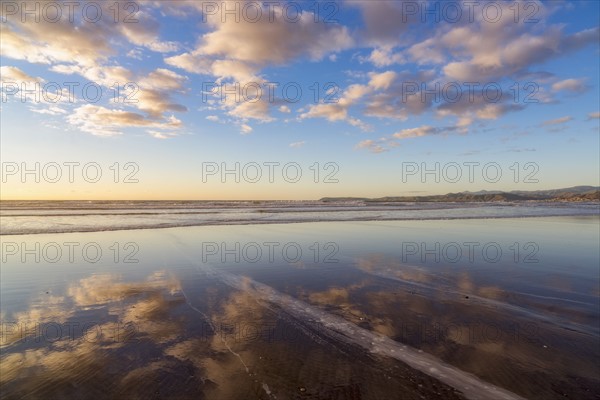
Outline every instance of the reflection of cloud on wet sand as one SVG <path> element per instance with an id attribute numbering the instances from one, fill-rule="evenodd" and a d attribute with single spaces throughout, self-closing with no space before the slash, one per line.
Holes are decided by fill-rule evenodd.
<path id="1" fill-rule="evenodd" d="M 180 332 L 181 324 L 169 317 L 171 310 L 185 302 L 180 293 L 181 288 L 178 280 L 162 271 L 157 271 L 141 282 L 121 282 L 119 276 L 105 274 L 92 276 L 81 280 L 68 289 L 68 293 L 72 298 L 75 304 L 80 307 L 106 307 L 110 315 L 116 316 L 122 324 L 134 324 L 138 336 L 147 335 L 157 342 L 175 339 Z M 128 303 L 123 304 L 126 299 Z"/>
<path id="2" fill-rule="evenodd" d="M 93 343 L 83 340 L 75 342 L 69 342 L 58 344 L 50 350 L 50 347 L 24 351 L 19 353 L 4 354 L 0 368 L 0 382 L 3 387 L 3 393 L 8 394 L 6 387 L 14 386 L 16 390 L 12 393 L 22 393 L 34 397 L 41 396 L 52 387 L 56 387 L 71 385 L 75 376 L 84 381 L 92 379 L 100 380 L 98 384 L 102 384 L 101 378 L 110 358 L 109 353 L 98 343 Z M 104 384 L 109 382 L 105 379 Z"/>
<path id="3" fill-rule="evenodd" d="M 314 292 L 309 295 L 309 299 L 313 302 L 324 304 L 337 305 L 345 304 L 349 299 L 348 288 L 341 288 L 335 287 L 323 292 Z"/>
<path id="4" fill-rule="evenodd" d="M 189 360 L 206 372 L 206 379 L 215 384 L 207 393 L 216 398 L 235 398 L 242 393 L 258 392 L 264 395 L 269 390 L 267 385 L 258 381 L 250 369 L 260 361 L 252 343 L 263 333 L 259 332 L 267 325 L 266 309 L 258 303 L 255 297 L 251 293 L 241 290 L 230 292 L 210 309 L 207 316 L 215 332 L 208 339 L 207 346 L 193 339 L 183 344 L 178 344 L 167 350 L 167 354 L 172 354 L 180 358 Z M 209 348 L 210 357 L 200 357 L 192 351 L 200 347 Z M 243 280 L 244 284 L 249 285 L 248 280 Z M 269 315 L 271 321 L 274 315 Z M 234 380 L 237 385 L 231 385 Z M 201 354 L 207 354 L 204 350 Z"/>
<path id="5" fill-rule="evenodd" d="M 0 340 L 0 348 L 11 345 L 21 340 L 29 338 L 36 335 L 39 331 L 41 325 L 46 324 L 63 324 L 73 315 L 72 311 L 64 309 L 65 297 L 49 295 L 35 301 L 31 308 L 25 311 L 15 312 L 10 318 L 3 315 L 0 319 L 2 322 Z"/>
<path id="6" fill-rule="evenodd" d="M 180 285 L 178 281 L 162 272 L 156 272 L 143 282 L 123 282 L 116 275 L 94 275 L 71 285 L 66 291 L 67 295 L 63 297 L 50 297 L 47 305 L 42 309 L 36 300 L 30 310 L 13 314 L 12 321 L 22 322 L 63 324 L 61 337 L 48 338 L 38 331 L 35 339 L 12 334 L 9 344 L 17 346 L 3 352 L 0 372 L 0 383 L 3 393 L 9 397 L 20 398 L 24 396 L 95 396 L 108 397 L 108 388 L 111 394 L 128 398 L 147 398 L 155 393 L 140 390 L 140 381 L 131 377 L 166 375 L 182 367 L 181 363 L 173 363 L 174 359 L 162 361 L 153 365 L 147 358 L 161 354 L 160 343 L 175 339 L 181 332 L 182 325 L 170 317 L 174 308 L 184 303 L 183 296 L 177 296 Z M 90 321 L 89 310 L 106 316 L 100 318 L 103 322 L 99 324 Z M 67 333 L 64 326 L 78 327 Z M 73 382 L 78 382 L 82 389 L 73 388 Z M 78 390 L 85 390 L 85 394 L 76 395 Z M 136 382 L 132 390 L 128 382 Z M 87 325 L 87 331 L 80 328 Z"/>
<path id="7" fill-rule="evenodd" d="M 361 257 L 356 260 L 357 267 L 365 272 L 375 274 L 388 274 L 399 279 L 413 282 L 426 283 L 433 281 L 436 277 L 429 273 L 428 273 L 422 268 L 415 266 L 404 264 L 394 259 L 387 258 L 381 255 L 373 254 L 365 257 Z"/>
<path id="8" fill-rule="evenodd" d="M 103 274 L 95 275 L 81 280 L 76 284 L 71 286 L 68 290 L 68 295 L 73 298 L 76 304 L 80 306 L 96 306 L 125 299 L 134 296 L 146 293 L 153 292 L 158 293 L 166 289 L 173 293 L 180 289 L 179 282 L 171 277 L 167 277 L 165 272 L 159 271 L 153 274 L 144 282 L 139 282 L 121 283 L 118 275 Z"/>
<path id="9" fill-rule="evenodd" d="M 102 314 L 104 320 L 136 326 L 134 341 L 116 341 L 110 337 L 110 322 L 100 325 L 103 335 L 93 340 L 75 339 L 23 350 L 11 348 L 15 352 L 3 355 L 0 382 L 3 391 L 20 398 L 23 393 L 43 393 L 49 397 L 76 397 L 77 390 L 100 395 L 132 399 L 169 395 L 176 397 L 243 398 L 264 396 L 269 390 L 280 398 L 280 394 L 290 393 L 287 384 L 297 378 L 301 365 L 290 366 L 289 356 L 295 352 L 313 367 L 317 365 L 323 372 L 342 365 L 336 355 L 314 346 L 304 353 L 286 343 L 265 343 L 239 334 L 245 325 L 264 327 L 279 319 L 278 308 L 300 319 L 306 316 L 292 297 L 281 296 L 257 285 L 249 278 L 229 279 L 225 276 L 224 281 L 234 285 L 226 290 L 212 282 L 200 281 L 189 284 L 190 298 L 179 280 L 163 272 L 158 272 L 143 280 L 128 283 L 115 275 L 93 275 L 70 286 L 64 299 L 57 297 L 53 302 L 73 319 L 78 312 Z M 304 286 L 300 297 L 331 314 L 337 314 L 353 324 L 397 340 L 403 338 L 405 323 L 423 319 L 445 324 L 456 322 L 457 313 L 466 318 L 485 311 L 467 302 L 450 301 L 447 294 L 422 290 L 418 293 L 411 292 L 402 281 L 386 280 L 377 275 L 358 279 L 354 285 L 338 286 L 332 285 L 321 291 L 310 291 L 310 287 Z M 509 343 L 504 340 L 471 343 L 467 332 L 459 336 L 422 344 L 424 350 L 445 358 L 449 350 L 461 359 L 466 369 L 485 377 L 507 359 L 542 369 L 548 367 L 547 359 L 538 357 L 536 344 Z M 457 277 L 458 287 L 478 293 L 479 289 L 467 274 Z M 203 320 L 215 327 L 232 326 L 232 330 L 221 330 L 204 337 L 205 331 L 198 332 Z M 381 267 L 372 261 L 361 264 L 368 270 L 394 269 L 380 258 Z M 510 379 L 507 368 L 490 381 L 502 383 Z M 347 385 L 352 374 L 343 370 L 339 381 Z M 312 377 L 304 368 L 306 382 Z M 79 381 L 80 390 L 70 384 Z M 417 271 L 416 279 L 421 279 L 422 271 Z M 430 285 L 420 284 L 422 289 Z"/>
<path id="10" fill-rule="evenodd" d="M 546 371 L 538 386 L 521 387 L 522 390 L 544 392 L 546 383 L 552 381 L 570 390 L 578 386 L 564 378 L 570 371 L 580 371 L 577 378 L 588 388 L 595 385 L 589 356 L 584 357 L 582 351 L 590 348 L 593 336 L 572 330 L 564 330 L 550 315 L 527 308 L 529 303 L 518 303 L 521 307 L 509 303 L 514 293 L 497 286 L 479 283 L 468 271 L 461 271 L 453 275 L 439 271 L 439 277 L 420 269 L 403 265 L 397 260 L 378 255 L 356 258 L 355 267 L 372 277 L 353 287 L 337 287 L 323 291 L 304 292 L 304 296 L 309 302 L 329 311 L 335 308 L 348 321 L 401 342 L 420 348 L 496 384 L 510 386 L 539 375 L 539 371 Z"/>
<path id="11" fill-rule="evenodd" d="M 51 299 L 45 308 L 33 307 L 29 310 L 12 315 L 13 320 L 33 322 L 82 322 L 92 313 L 104 322 L 94 325 L 86 335 L 63 336 L 56 342 L 25 340 L 16 333 L 11 336 L 11 343 L 17 345 L 2 355 L 0 383 L 3 395 L 7 394 L 9 398 L 20 398 L 28 395 L 58 397 L 104 397 L 136 399 L 146 399 L 160 394 L 185 398 L 204 397 L 203 392 L 214 398 L 243 398 L 248 393 L 265 393 L 266 384 L 258 383 L 249 369 L 261 359 L 252 349 L 251 340 L 239 337 L 240 324 L 251 322 L 256 328 L 262 325 L 262 309 L 252 296 L 242 291 L 229 292 L 213 299 L 206 315 L 200 316 L 188 306 L 179 280 L 163 271 L 159 271 L 140 281 L 125 281 L 117 274 L 100 274 L 90 276 L 73 283 L 66 289 L 64 297 Z M 232 331 L 198 332 L 199 319 L 220 328 L 232 326 Z M 72 382 L 78 382 L 81 389 L 74 388 Z"/>

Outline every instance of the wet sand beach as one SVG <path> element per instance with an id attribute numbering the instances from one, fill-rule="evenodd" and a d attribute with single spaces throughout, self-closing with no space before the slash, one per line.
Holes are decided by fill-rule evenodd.
<path id="1" fill-rule="evenodd" d="M 600 392 L 598 337 L 598 218 L 593 216 L 481 220 L 340 222 L 238 226 L 213 226 L 102 232 L 3 236 L 2 292 L 2 328 L 0 390 L 5 399 L 37 398 L 316 399 L 508 399 L 597 398 Z"/>

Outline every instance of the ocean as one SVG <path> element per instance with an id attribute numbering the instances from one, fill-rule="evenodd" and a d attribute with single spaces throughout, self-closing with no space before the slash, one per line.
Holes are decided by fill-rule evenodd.
<path id="1" fill-rule="evenodd" d="M 600 216 L 597 204 L 541 203 L 513 204 L 369 204 L 359 201 L 328 204 L 317 202 L 2 202 L 2 262 L 0 270 L 1 360 L 0 382 L 3 398 L 163 398 L 266 399 L 408 399 L 429 398 L 511 399 L 596 398 L 600 390 L 599 306 Z"/>

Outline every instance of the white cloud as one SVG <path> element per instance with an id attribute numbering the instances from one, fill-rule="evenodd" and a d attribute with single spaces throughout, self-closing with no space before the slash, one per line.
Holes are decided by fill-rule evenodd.
<path id="1" fill-rule="evenodd" d="M 147 7 L 141 8 L 135 13 L 136 23 L 114 23 L 113 18 L 109 17 L 114 15 L 114 2 L 97 2 L 95 6 L 101 6 L 101 15 L 106 16 L 95 23 L 83 21 L 83 12 L 73 12 L 74 21 L 69 21 L 69 13 L 64 12 L 59 22 L 44 17 L 35 22 L 30 16 L 24 23 L 18 14 L 7 18 L 0 26 L 2 39 L 0 47 L 3 57 L 11 58 L 30 62 L 47 64 L 64 63 L 90 67 L 101 65 L 117 52 L 117 44 L 123 41 L 158 52 L 175 52 L 179 47 L 178 43 L 161 41 L 159 37 L 159 23 L 150 13 Z"/>
<path id="2" fill-rule="evenodd" d="M 558 125 L 566 123 L 571 121 L 572 119 L 573 121 L 573 117 L 569 116 L 559 118 L 550 120 L 543 122 L 543 125 L 546 126 Z"/>
<path id="3" fill-rule="evenodd" d="M 442 70 L 451 79 L 482 82 L 507 77 L 557 56 L 566 54 L 587 45 L 598 41 L 598 29 L 591 29 L 571 35 L 564 35 L 561 27 L 550 27 L 540 34 L 536 35 L 526 31 L 524 27 L 514 24 L 508 29 L 502 29 L 492 28 L 482 24 L 479 30 L 473 26 L 456 28 L 450 32 L 446 32 L 440 40 L 454 54 L 467 60 L 449 62 Z"/>
<path id="4" fill-rule="evenodd" d="M 294 22 L 284 17 L 283 7 L 271 4 L 268 8 L 264 4 L 261 18 L 257 21 L 249 21 L 243 18 L 237 23 L 234 18 L 221 19 L 220 15 L 207 15 L 207 25 L 211 30 L 201 36 L 197 47 L 193 51 L 166 58 L 165 63 L 193 73 L 211 75 L 215 77 L 219 84 L 232 79 L 242 87 L 249 83 L 264 85 L 269 81 L 259 75 L 262 67 L 287 64 L 300 59 L 321 60 L 327 56 L 350 47 L 353 41 L 347 28 L 336 24 L 316 23 L 311 12 L 305 11 L 299 16 L 299 20 Z M 231 116 L 240 119 L 254 119 L 265 122 L 274 120 L 270 115 L 271 102 L 264 95 L 261 100 L 253 102 L 244 100 L 236 101 L 236 96 L 228 94 L 220 106 Z"/>
<path id="5" fill-rule="evenodd" d="M 31 111 L 35 113 L 49 115 L 60 115 L 67 114 L 67 111 L 59 107 L 55 106 L 50 106 L 47 108 L 30 108 L 30 112 Z"/>
<path id="6" fill-rule="evenodd" d="M 244 135 L 250 134 L 253 130 L 254 129 L 250 126 L 246 124 L 242 124 L 240 127 L 241 131 L 241 134 Z"/>
<path id="7" fill-rule="evenodd" d="M 368 139 L 370 140 L 364 140 L 358 143 L 355 147 L 357 149 L 365 149 L 373 153 L 377 154 L 389 151 L 389 150 L 384 147 L 380 144 L 373 140 Z"/>
<path id="8" fill-rule="evenodd" d="M 149 119 L 141 114 L 122 110 L 110 109 L 100 106 L 90 104 L 86 104 L 74 110 L 72 114 L 68 116 L 67 120 L 70 124 L 84 132 L 99 136 L 110 136 L 121 135 L 124 128 L 152 128 L 152 130 L 163 129 L 173 130 L 181 127 L 182 123 L 173 116 L 160 120 Z"/>
<path id="9" fill-rule="evenodd" d="M 24 82 L 32 83 L 35 82 L 43 82 L 43 79 L 38 77 L 33 77 L 29 75 L 17 67 L 11 66 L 0 66 L 0 81 L 5 84 L 9 82 L 17 83 L 19 85 Z"/>
<path id="10" fill-rule="evenodd" d="M 587 87 L 585 83 L 585 79 L 567 79 L 555 83 L 551 86 L 554 91 L 567 91 L 576 93 L 580 93 L 586 91 Z"/>
<path id="11" fill-rule="evenodd" d="M 295 148 L 299 148 L 304 146 L 307 143 L 304 141 L 298 141 L 300 142 L 296 142 L 290 143 L 289 147 Z"/>
<path id="12" fill-rule="evenodd" d="M 388 89 L 397 77 L 397 73 L 393 71 L 388 71 L 381 73 L 370 73 L 369 75 L 370 79 L 369 84 L 370 87 L 376 90 L 384 89 Z"/>
<path id="13" fill-rule="evenodd" d="M 298 21 L 294 22 L 284 18 L 284 9 L 280 6 L 276 5 L 272 7 L 275 12 L 273 20 L 269 21 L 269 13 L 267 8 L 263 6 L 263 15 L 258 21 L 254 22 L 241 19 L 238 23 L 232 17 L 223 21 L 219 15 L 209 16 L 208 21 L 214 30 L 204 35 L 198 48 L 199 54 L 213 56 L 217 58 L 237 60 L 259 65 L 285 64 L 301 56 L 307 56 L 314 60 L 322 59 L 327 54 L 348 48 L 353 44 L 347 28 L 335 24 L 315 23 L 313 12 L 303 12 L 300 16 Z"/>
<path id="14" fill-rule="evenodd" d="M 389 66 L 393 64 L 401 64 L 405 62 L 404 58 L 401 53 L 394 53 L 391 47 L 382 47 L 373 49 L 368 59 L 371 63 L 378 67 L 385 67 Z"/>
<path id="15" fill-rule="evenodd" d="M 394 138 L 401 139 L 413 138 L 417 137 L 428 136 L 437 133 L 436 128 L 429 126 L 422 126 L 415 128 L 405 129 L 392 135 Z"/>
<path id="16" fill-rule="evenodd" d="M 443 49 L 437 46 L 438 42 L 436 38 L 431 38 L 423 41 L 419 43 L 415 44 L 408 49 L 408 53 L 410 54 L 411 58 L 419 64 L 440 64 L 444 62 L 445 58 L 443 53 Z"/>
<path id="17" fill-rule="evenodd" d="M 401 2 L 381 1 L 353 1 L 347 3 L 361 12 L 365 28 L 349 28 L 339 24 L 315 23 L 312 13 L 305 10 L 298 22 L 291 22 L 283 18 L 281 5 L 275 7 L 276 19 L 268 22 L 268 10 L 263 4 L 263 18 L 256 22 L 229 18 L 222 20 L 219 14 L 206 16 L 208 20 L 195 35 L 190 35 L 180 44 L 161 36 L 157 7 L 163 15 L 189 17 L 190 11 L 201 17 L 202 1 L 161 2 L 148 0 L 137 14 L 138 24 L 113 24 L 109 18 L 96 24 L 68 23 L 21 23 L 17 18 L 0 25 L 2 39 L 0 46 L 3 58 L 46 64 L 51 71 L 64 74 L 76 74 L 106 87 L 135 81 L 138 90 L 133 95 L 134 104 L 115 101 L 109 106 L 92 108 L 90 117 L 82 115 L 82 106 L 75 111 L 71 121 L 82 130 L 96 134 L 115 134 L 125 127 L 145 127 L 159 133 L 166 124 L 173 133 L 181 123 L 171 113 L 186 111 L 183 96 L 192 92 L 188 77 L 154 64 L 141 66 L 141 71 L 127 68 L 151 52 L 163 53 L 164 64 L 193 73 L 209 76 L 220 84 L 255 83 L 263 87 L 269 81 L 264 73 L 273 67 L 290 65 L 298 61 L 337 61 L 339 52 L 352 48 L 366 49 L 367 59 L 355 54 L 351 60 L 371 62 L 375 67 L 390 69 L 384 72 L 361 72 L 350 76 L 357 81 L 345 84 L 345 89 L 336 95 L 338 102 L 307 105 L 300 109 L 298 121 L 309 118 L 321 118 L 334 122 L 341 121 L 366 131 L 371 130 L 367 117 L 403 120 L 429 111 L 439 118 L 456 118 L 455 130 L 463 132 L 479 120 L 492 120 L 525 107 L 523 103 L 504 100 L 493 104 L 478 94 L 473 100 L 465 96 L 457 102 L 434 102 L 421 96 L 420 90 L 413 96 L 403 97 L 402 83 L 413 81 L 427 85 L 451 81 L 491 81 L 531 75 L 531 67 L 598 41 L 599 28 L 568 34 L 566 26 L 543 23 L 533 25 L 514 22 L 510 2 L 501 2 L 503 18 L 495 23 L 483 20 L 479 12 L 474 23 L 457 23 L 421 24 L 419 15 L 403 15 Z M 272 112 L 292 113 L 281 98 L 270 102 L 264 92 L 260 101 L 236 100 L 240 93 L 229 93 L 223 98 L 217 95 L 210 99 L 210 114 L 224 113 L 226 117 L 213 115 L 206 118 L 211 121 L 232 121 L 246 135 L 253 130 L 247 123 L 273 121 Z M 538 72 L 547 75 L 536 97 L 543 103 L 554 102 L 553 93 L 563 91 L 577 93 L 588 89 L 584 78 L 559 80 L 552 73 Z M 43 78 L 33 77 L 16 67 L 2 66 L 2 78 L 26 82 L 43 82 Z M 401 139 L 445 132 L 447 130 L 415 131 L 398 131 L 393 137 Z M 32 107 L 33 112 L 49 115 L 59 115 L 72 111 L 62 107 Z M 541 8 L 535 16 L 543 20 L 550 12 L 551 5 L 535 2 Z M 416 73 L 405 72 L 414 68 L 397 66 L 409 62 L 429 66 Z M 392 145 L 379 140 L 365 145 L 372 151 Z M 111 2 L 101 4 L 106 15 L 112 15 Z M 121 67 L 116 56 L 128 57 Z M 560 118 L 543 124 L 567 123 Z M 164 132 L 154 136 L 172 137 L 171 133 Z"/>
<path id="18" fill-rule="evenodd" d="M 359 119 L 349 115 L 349 108 L 359 103 L 362 98 L 379 90 L 388 88 L 396 78 L 397 74 L 393 70 L 380 73 L 369 73 L 370 80 L 367 85 L 358 84 L 354 84 L 345 89 L 336 103 L 321 103 L 314 105 L 310 105 L 307 111 L 299 116 L 301 119 L 314 118 L 324 118 L 332 122 L 339 121 L 345 121 L 366 131 L 370 129 L 370 126 Z"/>
<path id="19" fill-rule="evenodd" d="M 127 52 L 126 56 L 130 58 L 138 60 L 142 60 L 143 58 L 143 54 L 142 50 L 138 48 L 134 48 Z"/>
<path id="20" fill-rule="evenodd" d="M 148 130 L 147 133 L 151 136 L 157 139 L 169 139 L 180 135 L 178 132 L 168 131 L 162 131 Z"/>

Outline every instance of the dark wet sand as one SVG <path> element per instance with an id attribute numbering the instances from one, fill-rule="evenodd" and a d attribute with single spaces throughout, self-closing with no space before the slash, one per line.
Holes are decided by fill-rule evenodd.
<path id="1" fill-rule="evenodd" d="M 247 262 L 203 263 L 197 243 L 204 236 L 232 235 L 226 228 L 182 228 L 169 230 L 134 232 L 140 247 L 140 264 L 77 265 L 2 264 L 2 330 L 0 364 L 0 393 L 3 399 L 93 398 L 142 399 L 424 399 L 498 398 L 493 390 L 509 398 L 554 399 L 597 399 L 600 395 L 598 308 L 597 280 L 581 271 L 593 271 L 583 258 L 580 250 L 563 269 L 560 258 L 541 266 L 511 265 L 407 265 L 390 251 L 366 251 L 350 244 L 362 239 L 369 250 L 375 248 L 363 234 L 371 229 L 386 235 L 389 229 L 415 237 L 416 231 L 404 228 L 425 227 L 423 222 L 326 226 L 339 231 L 340 261 L 336 263 L 310 263 L 310 256 L 300 262 Z M 246 240 L 322 240 L 313 232 L 314 224 L 265 228 L 258 238 L 256 226 L 235 233 Z M 133 238 L 133 232 L 84 234 L 101 244 Z M 587 233 L 585 226 L 558 220 L 567 228 Z M 467 390 L 458 384 L 473 379 L 473 388 Z M 448 227 L 458 236 L 456 222 L 448 221 Z M 498 238 L 504 222 L 495 221 Z M 68 240 L 68 236 L 50 235 L 50 239 Z M 536 268 L 540 268 L 540 278 L 532 278 Z M 476 223 L 465 223 L 467 232 Z M 448 235 L 443 227 L 437 235 Z"/>

